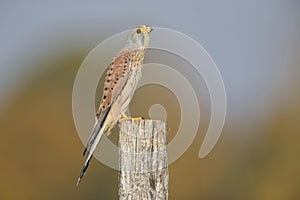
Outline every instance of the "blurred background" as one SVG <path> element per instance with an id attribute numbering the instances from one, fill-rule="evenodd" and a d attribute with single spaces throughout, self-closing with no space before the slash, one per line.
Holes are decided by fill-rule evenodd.
<path id="1" fill-rule="evenodd" d="M 72 114 L 72 90 L 76 73 L 87 54 L 102 41 L 112 35 L 141 24 L 174 29 L 188 35 L 204 46 L 218 66 L 224 81 L 227 93 L 228 109 L 224 130 L 216 146 L 208 156 L 200 160 L 198 154 L 210 117 L 209 97 L 204 83 L 200 81 L 198 94 L 201 110 L 201 119 L 199 131 L 192 145 L 184 155 L 169 167 L 169 199 L 185 199 L 230 200 L 234 199 L 291 200 L 300 199 L 300 109 L 300 2 L 295 0 L 280 1 L 276 0 L 255 1 L 185 1 L 116 1 L 75 3 L 71 1 L 49 1 L 44 3 L 4 1 L 0 2 L 0 132 L 0 158 L 0 200 L 21 199 L 118 199 L 118 172 L 105 166 L 94 159 L 80 186 L 76 188 L 76 182 L 84 160 L 81 156 L 84 147 L 75 129 Z M 145 86 L 137 91 L 131 106 L 133 115 L 142 115 L 147 117 L 147 111 L 151 104 L 160 103 L 166 107 L 170 141 L 174 136 L 180 119 L 180 111 L 174 95 L 165 88 L 156 86 L 150 87 Z M 173 57 L 150 51 L 145 60 L 149 62 L 162 55 L 172 63 Z M 116 143 L 118 137 L 116 133 L 109 138 Z"/>

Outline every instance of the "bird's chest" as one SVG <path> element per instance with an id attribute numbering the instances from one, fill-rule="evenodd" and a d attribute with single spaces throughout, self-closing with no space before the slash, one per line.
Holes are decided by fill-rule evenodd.
<path id="1" fill-rule="evenodd" d="M 141 67 L 139 66 L 137 67 L 133 67 L 130 72 L 129 75 L 128 79 L 126 83 L 120 96 L 121 103 L 122 102 L 124 102 L 129 99 L 129 101 L 132 97 L 139 81 L 141 77 Z"/>

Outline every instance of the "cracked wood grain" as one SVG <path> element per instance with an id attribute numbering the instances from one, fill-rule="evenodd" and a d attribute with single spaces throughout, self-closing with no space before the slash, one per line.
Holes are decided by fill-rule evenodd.
<path id="1" fill-rule="evenodd" d="M 168 172 L 167 149 L 167 137 L 166 126 L 164 122 L 153 120 L 148 120 L 132 121 L 124 121 L 119 124 L 120 131 L 119 138 L 119 157 L 120 161 L 119 184 L 119 200 L 168 200 Z"/>

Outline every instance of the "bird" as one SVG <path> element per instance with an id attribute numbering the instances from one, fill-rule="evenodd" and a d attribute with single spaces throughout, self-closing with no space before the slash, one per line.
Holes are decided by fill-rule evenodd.
<path id="1" fill-rule="evenodd" d="M 104 135 L 108 136 L 115 125 L 119 122 L 126 120 L 138 120 L 142 119 L 141 117 L 133 118 L 129 117 L 125 114 L 128 109 L 129 104 L 132 98 L 142 74 L 142 68 L 145 52 L 149 44 L 149 36 L 153 29 L 153 28 L 147 25 L 141 25 L 134 28 L 129 34 L 124 46 L 112 60 L 112 62 L 108 65 L 105 77 L 102 96 L 99 108 L 96 113 L 95 122 L 90 135 L 83 152 L 83 157 L 87 152 L 86 160 L 78 178 L 77 185 L 78 186 L 84 175 L 88 167 L 94 152 L 102 136 Z"/>

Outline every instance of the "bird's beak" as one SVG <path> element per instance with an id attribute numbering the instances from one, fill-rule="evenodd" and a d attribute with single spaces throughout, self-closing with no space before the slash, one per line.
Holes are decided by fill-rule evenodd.
<path id="1" fill-rule="evenodd" d="M 145 32 L 149 34 L 150 33 L 153 31 L 153 28 L 147 25 L 145 25 L 145 29 L 144 27 Z"/>
<path id="2" fill-rule="evenodd" d="M 151 27 L 149 27 L 149 32 L 150 34 L 153 30 L 153 28 Z"/>

